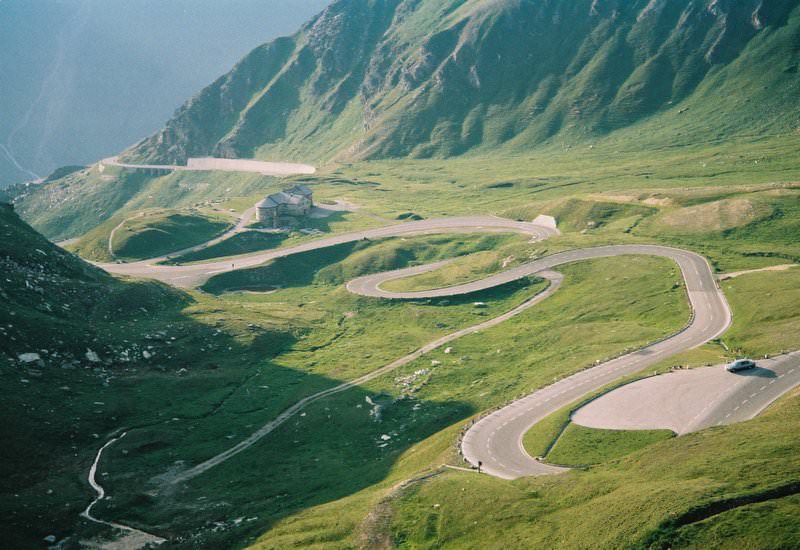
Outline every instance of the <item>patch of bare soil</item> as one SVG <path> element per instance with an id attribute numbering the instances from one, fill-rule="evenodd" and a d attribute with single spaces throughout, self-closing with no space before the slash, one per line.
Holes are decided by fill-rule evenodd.
<path id="1" fill-rule="evenodd" d="M 735 198 L 716 201 L 679 209 L 665 215 L 661 220 L 664 224 L 672 228 L 688 232 L 716 231 L 740 227 L 770 215 L 773 209 L 765 204 L 757 204 L 748 199 Z"/>

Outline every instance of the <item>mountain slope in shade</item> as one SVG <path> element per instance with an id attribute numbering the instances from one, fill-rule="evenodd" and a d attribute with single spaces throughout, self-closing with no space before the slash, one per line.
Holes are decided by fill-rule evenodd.
<path id="1" fill-rule="evenodd" d="M 686 141 L 707 139 L 720 133 L 789 131 L 800 125 L 795 99 L 800 91 L 797 69 L 800 46 L 800 9 L 798 0 L 420 0 L 339 0 L 293 35 L 256 48 L 229 72 L 186 103 L 161 131 L 128 150 L 127 158 L 157 162 L 184 162 L 187 157 L 202 155 L 313 160 L 402 157 L 448 157 L 476 150 L 516 152 L 557 138 L 567 140 L 591 139 L 661 116 L 665 141 L 678 134 Z M 689 105 L 701 115 L 680 118 Z"/>

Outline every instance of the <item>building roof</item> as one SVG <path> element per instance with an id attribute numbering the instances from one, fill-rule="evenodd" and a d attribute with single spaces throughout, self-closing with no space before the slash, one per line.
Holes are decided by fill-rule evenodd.
<path id="1" fill-rule="evenodd" d="M 274 208 L 282 204 L 291 205 L 297 205 L 301 203 L 303 199 L 308 198 L 312 195 L 312 191 L 307 187 L 301 185 L 297 185 L 288 190 L 271 194 L 261 201 L 256 204 L 256 208 Z"/>
<path id="2" fill-rule="evenodd" d="M 301 203 L 304 197 L 302 196 L 285 192 L 279 192 L 270 195 L 255 205 L 258 208 L 273 208 L 280 205 L 297 205 Z"/>
<path id="3" fill-rule="evenodd" d="M 277 204 L 274 200 L 273 201 L 271 196 L 267 197 L 256 204 L 256 208 L 273 208 L 278 206 L 278 202 Z"/>
<path id="4" fill-rule="evenodd" d="M 311 189 L 306 186 L 299 184 L 296 185 L 285 192 L 287 193 L 296 195 L 300 195 L 305 197 L 309 197 L 314 193 Z"/>

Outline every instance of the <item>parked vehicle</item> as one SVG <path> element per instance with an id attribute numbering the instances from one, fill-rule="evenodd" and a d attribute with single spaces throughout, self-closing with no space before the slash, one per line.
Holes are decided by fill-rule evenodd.
<path id="1" fill-rule="evenodd" d="M 756 363 L 752 360 L 748 359 L 737 359 L 731 363 L 726 366 L 726 370 L 730 372 L 736 372 L 749 369 L 756 367 Z"/>

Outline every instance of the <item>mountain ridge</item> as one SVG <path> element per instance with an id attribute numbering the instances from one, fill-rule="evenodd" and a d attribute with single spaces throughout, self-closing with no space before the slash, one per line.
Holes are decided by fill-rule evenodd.
<path id="1" fill-rule="evenodd" d="M 759 68 L 765 80 L 777 81 L 777 88 L 752 99 L 756 105 L 746 110 L 752 119 L 758 105 L 781 104 L 777 111 L 790 109 L 785 100 L 797 84 L 795 59 L 800 45 L 792 36 L 800 18 L 795 0 L 698 1 L 634 0 L 581 0 L 574 2 L 509 0 L 467 2 L 418 0 L 337 0 L 296 34 L 256 48 L 230 71 L 181 107 L 162 130 L 126 151 L 128 159 L 152 162 L 184 162 L 188 156 L 205 155 L 248 158 L 277 157 L 320 161 L 407 157 L 451 157 L 475 151 L 519 151 L 545 144 L 560 136 L 573 141 L 595 139 L 659 115 L 700 94 L 714 95 L 707 85 L 716 78 L 718 90 L 739 85 L 738 71 L 728 70 L 737 63 L 753 68 L 755 49 L 779 42 L 789 58 L 785 65 Z M 782 124 L 778 118 L 763 122 L 758 130 Z M 749 127 L 753 120 L 736 121 L 739 129 Z M 723 105 L 734 97 L 715 97 Z"/>

